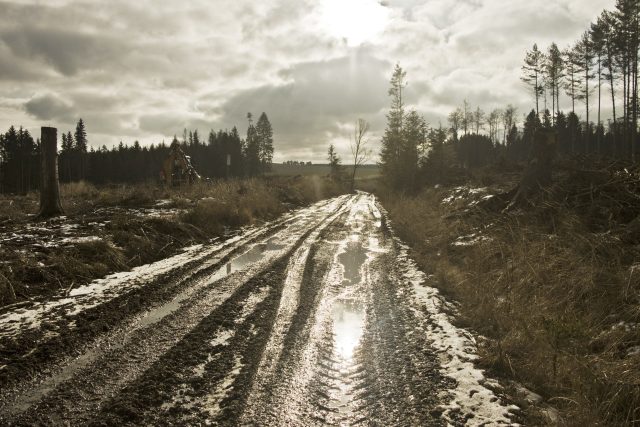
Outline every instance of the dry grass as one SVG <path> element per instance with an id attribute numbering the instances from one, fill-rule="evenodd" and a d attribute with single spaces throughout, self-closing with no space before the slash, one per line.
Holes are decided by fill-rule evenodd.
<path id="1" fill-rule="evenodd" d="M 481 342 L 481 363 L 496 375 L 518 381 L 545 397 L 545 403 L 560 410 L 562 425 L 630 425 L 640 420 L 640 266 L 635 264 L 640 255 L 638 247 L 625 241 L 625 227 L 596 228 L 587 210 L 571 206 L 559 199 L 548 198 L 540 207 L 505 215 L 475 208 L 460 216 L 458 208 L 467 207 L 468 197 L 450 205 L 441 202 L 450 191 L 431 189 L 414 198 L 383 195 L 383 203 L 390 213 L 394 228 L 413 248 L 415 257 L 426 272 L 435 274 L 442 292 L 460 303 L 460 324 L 489 339 Z M 535 406 L 525 410 L 531 425 L 550 423 Z M 454 245 L 458 237 L 473 234 L 485 238 L 466 246 Z"/>

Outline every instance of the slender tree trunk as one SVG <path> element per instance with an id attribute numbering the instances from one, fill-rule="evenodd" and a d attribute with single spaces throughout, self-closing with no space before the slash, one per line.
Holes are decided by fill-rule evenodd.
<path id="1" fill-rule="evenodd" d="M 608 45 L 607 49 L 609 76 L 609 81 L 611 93 L 612 108 L 613 118 L 613 126 L 612 130 L 613 140 L 613 146 L 614 158 L 617 154 L 617 123 L 616 112 L 615 95 L 614 72 L 613 61 L 610 48 Z"/>
<path id="2" fill-rule="evenodd" d="M 535 85 L 534 92 L 535 90 L 536 108 L 536 114 L 538 118 L 539 116 L 539 102 L 538 83 L 538 73 L 536 70 L 535 75 Z"/>
<path id="3" fill-rule="evenodd" d="M 558 116 L 560 112 L 559 103 L 560 85 L 559 79 L 557 82 L 556 93 L 556 110 L 557 110 L 555 115 L 556 117 Z"/>
<path id="4" fill-rule="evenodd" d="M 586 114 L 586 139 L 584 148 L 586 152 L 590 152 L 590 132 L 591 134 L 589 119 L 589 66 L 588 61 L 585 64 L 585 92 Z"/>
<path id="5" fill-rule="evenodd" d="M 627 132 L 627 86 L 628 88 L 627 79 L 627 65 L 623 64 L 622 70 L 623 76 L 623 112 L 622 135 L 622 145 L 624 148 L 625 156 L 628 157 L 629 155 L 628 149 Z"/>
<path id="6" fill-rule="evenodd" d="M 637 83 L 638 71 L 638 52 L 636 46 L 634 42 L 634 51 L 633 70 L 632 74 L 633 78 L 633 92 L 632 101 L 633 115 L 631 135 L 631 139 L 632 161 L 636 162 L 636 146 L 637 124 L 637 99 L 638 87 Z"/>
<path id="7" fill-rule="evenodd" d="M 626 104 L 627 110 L 625 115 L 627 124 L 625 128 L 626 137 L 629 155 L 632 160 L 633 158 L 633 146 L 631 138 L 631 91 L 631 81 L 633 77 L 631 72 L 632 68 L 630 58 L 628 58 L 627 63 L 627 90 L 626 97 L 627 95 Z"/>
<path id="8" fill-rule="evenodd" d="M 555 126 L 555 105 L 556 100 L 555 93 L 556 85 L 555 87 L 555 82 L 552 82 L 552 115 L 551 113 L 552 119 L 552 125 Z"/>
<path id="9" fill-rule="evenodd" d="M 572 111 L 575 115 L 575 81 L 574 74 L 575 73 L 571 72 L 571 91 L 572 107 Z"/>
<path id="10" fill-rule="evenodd" d="M 43 217 L 49 217 L 59 215 L 63 213 L 60 201 L 58 174 L 57 133 L 56 128 L 46 127 L 41 127 L 41 175 L 40 204 L 40 210 L 38 216 Z"/>
<path id="11" fill-rule="evenodd" d="M 597 150 L 599 156 L 601 153 L 601 138 L 600 133 L 601 111 L 601 56 L 599 52 L 598 57 L 598 113 L 597 122 L 598 120 L 597 129 Z"/>

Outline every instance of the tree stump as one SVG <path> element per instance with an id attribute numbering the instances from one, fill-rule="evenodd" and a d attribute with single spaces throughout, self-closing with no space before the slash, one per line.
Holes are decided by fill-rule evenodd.
<path id="1" fill-rule="evenodd" d="M 57 129 L 50 127 L 41 127 L 41 144 L 40 148 L 41 164 L 40 210 L 38 214 L 39 217 L 46 218 L 63 214 L 60 198 L 58 172 L 57 135 Z"/>

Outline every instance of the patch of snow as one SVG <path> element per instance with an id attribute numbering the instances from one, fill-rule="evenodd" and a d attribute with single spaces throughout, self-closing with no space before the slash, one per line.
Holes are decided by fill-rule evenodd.
<path id="1" fill-rule="evenodd" d="M 631 322 L 620 321 L 619 323 L 615 324 L 611 327 L 611 330 L 623 330 L 626 332 L 632 332 L 636 330 L 640 329 L 640 324 Z"/>
<path id="2" fill-rule="evenodd" d="M 467 235 L 463 236 L 459 236 L 455 241 L 450 244 L 453 246 L 464 247 L 473 246 L 480 243 L 485 242 L 491 241 L 491 238 L 482 235 L 478 233 L 474 233 Z"/>
<path id="3" fill-rule="evenodd" d="M 636 356 L 636 355 L 640 355 L 640 346 L 634 346 L 627 349 L 627 357 Z"/>
<path id="4" fill-rule="evenodd" d="M 64 238 L 59 242 L 65 244 L 83 243 L 87 243 L 101 241 L 102 239 L 101 237 L 97 236 L 80 236 L 76 237 L 68 237 Z"/>
<path id="5" fill-rule="evenodd" d="M 473 188 L 462 186 L 454 188 L 450 191 L 449 195 L 442 200 L 442 204 L 452 204 L 457 201 L 472 197 L 473 196 L 476 200 L 481 195 L 487 193 L 488 189 L 485 187 L 477 188 Z M 492 197 L 494 197 L 490 195 L 486 195 L 479 198 L 482 200 L 486 200 Z M 474 204 L 479 200 L 477 200 L 471 202 Z"/>
<path id="6" fill-rule="evenodd" d="M 170 199 L 158 199 L 155 204 L 155 206 L 159 207 L 168 205 L 172 203 L 172 200 Z"/>
<path id="7" fill-rule="evenodd" d="M 517 406 L 504 404 L 489 387 L 499 388 L 498 383 L 486 377 L 483 370 L 475 367 L 474 361 L 478 359 L 476 342 L 472 334 L 465 330 L 454 326 L 447 310 L 451 311 L 454 307 L 444 299 L 436 288 L 427 285 L 429 277 L 419 269 L 417 265 L 409 255 L 409 247 L 397 238 L 393 238 L 398 248 L 397 263 L 403 273 L 403 278 L 412 285 L 416 316 L 423 317 L 426 309 L 426 330 L 432 341 L 432 346 L 438 354 L 441 363 L 440 370 L 443 375 L 454 380 L 456 385 L 447 394 L 449 401 L 443 405 L 443 416 L 448 423 L 459 425 L 460 413 L 467 426 L 502 425 L 517 425 L 512 421 L 513 411 L 520 410 Z"/>
<path id="8" fill-rule="evenodd" d="M 223 243 L 205 248 L 201 245 L 195 245 L 185 249 L 180 253 L 172 257 L 134 268 L 130 271 L 115 273 L 87 284 L 71 290 L 68 295 L 61 294 L 58 298 L 42 303 L 35 303 L 29 308 L 22 308 L 0 315 L 0 333 L 4 336 L 12 336 L 30 329 L 36 329 L 44 319 L 56 317 L 56 312 L 62 312 L 63 316 L 73 316 L 141 286 L 166 273 L 188 262 L 199 259 L 203 259 L 224 246 L 232 243 L 240 238 L 239 236 Z"/>

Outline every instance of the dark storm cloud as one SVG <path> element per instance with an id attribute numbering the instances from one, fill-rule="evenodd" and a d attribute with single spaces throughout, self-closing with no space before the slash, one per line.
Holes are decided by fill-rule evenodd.
<path id="1" fill-rule="evenodd" d="M 115 60 L 124 50 L 121 42 L 108 37 L 99 37 L 70 30 L 31 28 L 22 28 L 0 32 L 0 39 L 7 45 L 14 55 L 20 57 L 37 59 L 49 64 L 57 71 L 67 76 L 77 73 L 79 69 L 100 67 L 109 61 Z"/>
<path id="2" fill-rule="evenodd" d="M 31 98 L 24 106 L 27 113 L 38 119 L 47 121 L 52 120 L 59 120 L 65 122 L 69 121 L 73 114 L 73 107 L 71 103 L 53 94 L 47 94 Z"/>

